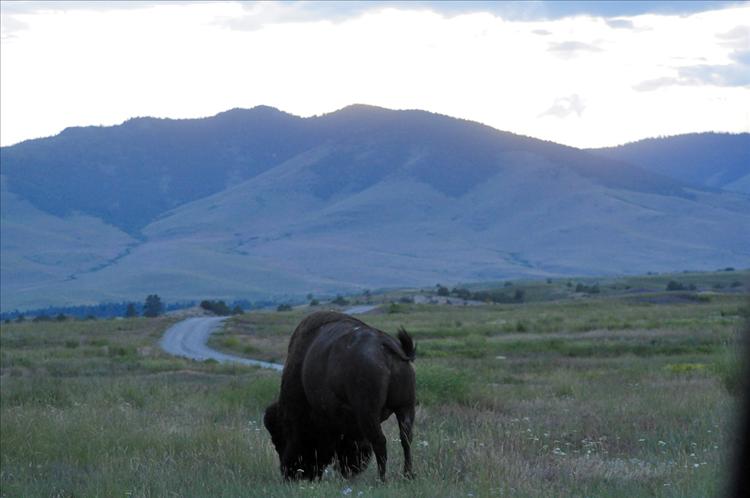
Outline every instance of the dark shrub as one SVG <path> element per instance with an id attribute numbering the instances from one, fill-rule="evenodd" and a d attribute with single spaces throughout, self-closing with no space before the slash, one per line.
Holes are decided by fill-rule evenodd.
<path id="1" fill-rule="evenodd" d="M 667 285 L 666 288 L 667 291 L 679 291 L 686 290 L 686 287 L 682 284 L 676 281 L 672 280 L 670 280 Z"/>
<path id="2" fill-rule="evenodd" d="M 336 295 L 338 296 L 331 302 L 334 304 L 341 306 L 345 306 L 349 304 L 349 301 L 344 298 L 344 297 L 340 295 Z"/>
<path id="3" fill-rule="evenodd" d="M 226 316 L 232 314 L 232 311 L 226 304 L 223 300 L 213 301 L 205 300 L 200 303 L 201 308 L 220 316 Z"/>

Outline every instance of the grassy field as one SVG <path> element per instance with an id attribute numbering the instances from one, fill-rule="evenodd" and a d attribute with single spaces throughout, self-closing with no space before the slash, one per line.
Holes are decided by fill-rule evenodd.
<path id="1" fill-rule="evenodd" d="M 4 324 L 0 333 L 0 496 L 56 496 L 546 496 L 566 497 L 713 496 L 721 492 L 731 454 L 733 425 L 739 387 L 737 344 L 749 295 L 730 283 L 748 275 L 737 271 L 695 279 L 696 293 L 667 293 L 649 277 L 642 285 L 600 282 L 602 293 L 591 297 L 572 292 L 566 281 L 532 284 L 540 289 L 527 303 L 472 306 L 401 303 L 362 318 L 390 333 L 403 324 L 417 340 L 418 406 L 414 447 L 416 480 L 400 479 L 401 452 L 394 421 L 385 423 L 389 444 L 388 483 L 379 484 L 373 464 L 362 476 L 346 482 L 329 471 L 321 482 L 284 484 L 279 477 L 277 458 L 262 424 L 262 410 L 278 394 L 279 376 L 276 372 L 171 358 L 158 349 L 158 339 L 173 320 L 169 318 Z M 232 318 L 224 331 L 211 338 L 215 347 L 245 356 L 283 361 L 289 333 L 309 309 L 289 312 L 255 312 Z M 388 302 L 406 293 L 370 297 Z M 728 280 L 717 289 L 711 278 Z"/>

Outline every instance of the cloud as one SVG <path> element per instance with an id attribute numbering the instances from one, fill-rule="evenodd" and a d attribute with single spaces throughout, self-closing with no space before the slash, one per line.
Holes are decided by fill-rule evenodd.
<path id="1" fill-rule="evenodd" d="M 557 98 L 551 107 L 539 115 L 539 117 L 551 116 L 559 118 L 565 118 L 574 113 L 580 118 L 585 108 L 586 107 L 581 98 L 578 94 L 571 94 L 570 96 Z"/>
<path id="2" fill-rule="evenodd" d="M 645 92 L 652 91 L 671 86 L 706 86 L 729 87 L 741 87 L 750 88 L 750 65 L 744 64 L 709 65 L 705 64 L 681 67 L 677 69 L 678 75 L 674 77 L 664 77 L 642 81 L 633 86 L 636 91 Z M 749 53 L 744 57 L 750 57 Z"/>
<path id="3" fill-rule="evenodd" d="M 625 19 L 606 19 L 605 21 L 609 27 L 616 29 L 634 29 L 634 25 L 632 21 Z"/>
<path id="4" fill-rule="evenodd" d="M 601 52 L 601 49 L 595 45 L 576 41 L 567 41 L 563 42 L 551 43 L 548 49 L 548 51 L 559 57 L 566 59 L 573 58 L 585 53 Z"/>
<path id="5" fill-rule="evenodd" d="M 735 52 L 731 58 L 735 60 L 735 64 L 715 65 L 706 64 L 683 67 L 678 69 L 679 79 L 689 84 L 702 85 L 725 86 L 729 87 L 736 86 L 743 87 L 750 86 L 750 55 L 750 51 Z"/>
<path id="6" fill-rule="evenodd" d="M 722 45 L 739 50 L 747 49 L 750 45 L 750 26 L 738 26 L 727 32 L 718 34 L 717 37 L 721 40 Z"/>
<path id="7" fill-rule="evenodd" d="M 28 28 L 28 24 L 22 21 L 15 16 L 9 15 L 4 15 L 0 20 L 0 39 L 7 40 L 16 37 L 18 32 L 22 31 Z"/>
<path id="8" fill-rule="evenodd" d="M 325 21 L 341 22 L 358 17 L 369 12 L 386 9 L 431 11 L 446 18 L 479 13 L 487 13 L 508 21 L 547 21 L 580 16 L 585 16 L 605 18 L 610 27 L 632 29 L 632 24 L 629 20 L 611 18 L 649 14 L 684 15 L 730 7 L 739 3 L 731 0 L 719 1 L 639 1 L 617 2 L 567 1 L 545 1 L 535 0 L 492 2 L 468 0 L 461 1 L 397 0 L 373 0 L 353 2 L 301 1 L 295 2 L 270 1 L 252 2 L 239 2 L 247 12 L 240 17 L 223 19 L 218 22 L 227 28 L 244 31 L 253 31 L 270 24 Z M 69 2 L 65 4 L 86 4 L 87 2 Z M 102 4 L 117 4 L 118 2 L 106 1 Z M 124 4 L 137 4 L 142 3 L 129 1 Z"/>
<path id="9" fill-rule="evenodd" d="M 678 85 L 680 84 L 680 79 L 673 77 L 662 77 L 658 78 L 645 80 L 634 85 L 632 88 L 637 91 L 642 92 L 654 91 L 663 87 Z"/>
<path id="10" fill-rule="evenodd" d="M 76 10 L 97 11 L 101 11 L 131 9 L 141 9 L 159 5 L 189 5 L 201 2 L 186 0 L 151 0 L 147 2 L 136 0 L 99 0 L 94 2 L 83 0 L 58 0 L 53 2 L 47 1 L 11 1 L 3 0 L 1 3 L 4 14 L 33 14 L 42 12 L 57 11 L 72 11 Z"/>
<path id="11" fill-rule="evenodd" d="M 448 16 L 485 12 L 501 17 L 506 20 L 525 21 L 535 21 L 554 20 L 578 16 L 602 17 L 607 18 L 648 14 L 675 15 L 685 15 L 720 9 L 737 5 L 742 3 L 734 0 L 710 1 L 691 0 L 685 1 L 672 0 L 652 1 L 612 1 L 596 2 L 588 0 L 570 1 L 505 1 L 501 2 L 465 1 L 399 1 L 371 2 L 377 4 L 383 3 L 398 8 L 427 8 L 437 13 Z"/>
<path id="12" fill-rule="evenodd" d="M 266 1 L 262 2 L 241 3 L 243 10 L 242 14 L 218 20 L 218 24 L 233 30 L 248 31 L 254 31 L 271 24 L 326 21 L 333 22 L 340 22 L 356 18 L 371 10 L 386 7 L 379 2 L 289 2 Z"/>

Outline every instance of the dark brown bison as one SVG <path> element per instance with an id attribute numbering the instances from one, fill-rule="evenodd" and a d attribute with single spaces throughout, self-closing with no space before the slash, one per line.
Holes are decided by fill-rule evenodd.
<path id="1" fill-rule="evenodd" d="M 324 470 L 335 458 L 340 472 L 346 478 L 365 469 L 374 451 L 380 478 L 385 479 L 387 457 L 386 440 L 380 424 L 395 413 L 398 421 L 401 443 L 404 453 L 404 475 L 411 477 L 411 434 L 414 418 L 415 396 L 415 374 L 411 362 L 415 357 L 415 346 L 407 332 L 402 329 L 398 332 L 398 340 L 350 316 L 336 312 L 316 312 L 305 318 L 297 327 L 291 336 L 283 372 L 279 399 L 266 409 L 264 421 L 279 457 L 282 475 L 287 479 L 302 478 L 313 479 L 320 478 Z"/>

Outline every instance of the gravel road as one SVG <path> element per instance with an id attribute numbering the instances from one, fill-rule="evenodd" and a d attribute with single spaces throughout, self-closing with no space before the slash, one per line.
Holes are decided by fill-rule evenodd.
<path id="1" fill-rule="evenodd" d="M 359 314 L 363 314 L 373 310 L 379 307 L 379 305 L 357 305 L 342 311 L 346 314 L 352 315 Z"/>
<path id="2" fill-rule="evenodd" d="M 180 356 L 200 361 L 212 359 L 222 363 L 238 363 L 283 371 L 283 365 L 275 363 L 245 358 L 223 353 L 212 349 L 207 346 L 209 335 L 219 328 L 226 317 L 197 317 L 187 319 L 177 323 L 167 330 L 160 342 L 162 349 L 168 353 L 176 356 Z"/>
<path id="3" fill-rule="evenodd" d="M 175 324 L 166 331 L 160 342 L 161 348 L 170 354 L 200 361 L 212 359 L 222 363 L 238 363 L 283 371 L 283 365 L 276 363 L 239 357 L 214 350 L 208 347 L 207 343 L 210 335 L 220 327 L 222 323 L 228 317 L 195 317 L 186 319 Z M 361 305 L 344 310 L 348 314 L 362 314 L 377 308 L 377 305 Z"/>

